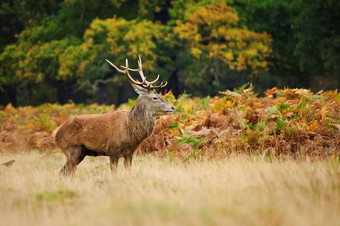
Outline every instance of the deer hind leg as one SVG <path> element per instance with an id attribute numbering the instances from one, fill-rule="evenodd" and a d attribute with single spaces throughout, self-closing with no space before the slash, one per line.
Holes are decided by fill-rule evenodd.
<path id="1" fill-rule="evenodd" d="M 74 175 L 77 165 L 83 160 L 86 155 L 83 151 L 82 148 L 83 147 L 74 146 L 76 147 L 69 147 L 64 151 L 63 151 L 67 158 L 67 161 L 63 168 L 60 170 L 60 174 L 64 176 L 69 176 Z"/>

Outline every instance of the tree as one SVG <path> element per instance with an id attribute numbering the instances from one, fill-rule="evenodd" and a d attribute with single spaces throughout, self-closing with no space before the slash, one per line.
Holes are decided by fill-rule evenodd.
<path id="1" fill-rule="evenodd" d="M 293 22 L 297 43 L 294 53 L 298 59 L 298 64 L 301 70 L 311 76 L 328 76 L 333 77 L 333 79 L 339 78 L 340 70 L 340 2 L 333 0 L 322 1 L 318 0 L 312 2 L 304 0 L 297 1 L 296 6 L 300 13 L 294 17 Z M 339 84 L 335 85 L 334 80 L 329 82 L 333 83 L 333 88 L 338 88 Z"/>
<path id="2" fill-rule="evenodd" d="M 143 57 L 145 73 L 152 79 L 159 73 L 162 79 L 169 81 L 168 89 L 172 89 L 177 96 L 185 90 L 194 95 L 215 95 L 220 90 L 231 89 L 253 80 L 255 88 L 265 89 L 274 85 L 297 87 L 337 88 L 339 84 L 340 43 L 339 38 L 340 5 L 336 0 L 317 1 L 267 0 L 162 0 L 54 0 L 49 2 L 25 0 L 4 0 L 0 6 L 0 16 L 2 25 L 0 63 L 0 104 L 12 103 L 25 104 L 57 101 L 64 103 L 71 99 L 77 102 L 91 102 L 95 99 L 102 103 L 117 103 L 126 100 L 129 94 L 123 97 L 119 96 L 125 88 L 124 82 L 127 78 L 117 75 L 106 63 L 104 58 L 108 58 L 119 64 L 123 64 L 127 56 L 132 67 L 136 67 L 136 61 L 139 54 Z"/>
<path id="3" fill-rule="evenodd" d="M 120 11 L 112 6 L 117 3 L 106 0 L 66 0 L 61 3 L 54 2 L 59 10 L 48 13 L 50 11 L 43 8 L 44 4 L 32 4 L 32 10 L 23 15 L 19 15 L 23 10 L 19 10 L 18 16 L 31 15 L 25 24 L 25 29 L 20 32 L 16 37 L 16 43 L 4 47 L 0 55 L 0 88 L 1 96 L 7 97 L 1 102 L 6 102 L 10 101 L 16 104 L 17 89 L 16 87 L 25 85 L 29 89 L 38 88 L 42 84 L 58 88 L 59 97 L 63 97 L 65 92 L 64 86 L 74 87 L 70 89 L 66 88 L 68 95 L 73 98 L 71 93 L 74 93 L 76 79 L 70 78 L 63 80 L 59 73 L 60 62 L 63 62 L 62 56 L 69 46 L 75 46 L 81 43 L 84 32 L 94 18 L 98 16 L 97 12 L 101 12 L 100 16 L 104 18 L 111 16 L 113 12 Z M 31 97 L 44 101 L 55 101 L 54 98 L 41 99 L 38 93 L 36 97 Z M 16 5 L 9 4 L 5 5 L 11 10 L 18 8 Z M 24 1 L 19 4 L 27 6 L 30 1 Z M 58 100 L 64 103 L 69 96 Z M 124 3 L 121 7 L 125 7 L 129 3 Z M 33 12 L 39 12 L 36 17 Z M 23 105 L 29 103 L 19 103 Z M 62 84 L 60 81 L 66 81 Z M 2 3 L 3 6 L 7 3 Z"/>
<path id="4" fill-rule="evenodd" d="M 233 3 L 240 16 L 242 24 L 246 24 L 250 29 L 261 32 L 267 32 L 272 36 L 273 40 L 272 46 L 273 56 L 269 63 L 271 77 L 276 78 L 278 86 L 303 87 L 307 88 L 310 87 L 315 90 L 324 89 L 333 89 L 339 87 L 339 52 L 340 44 L 339 40 L 340 22 L 340 6 L 339 2 L 335 0 L 321 1 L 308 1 L 302 0 L 296 1 L 288 0 L 279 0 L 275 1 L 267 0 L 257 0 L 253 1 L 243 0 Z"/>
<path id="5" fill-rule="evenodd" d="M 47 16 L 55 15 L 59 9 L 59 6 L 62 1 L 60 0 L 52 0 L 48 1 L 38 0 L 2 0 L 0 4 L 0 25 L 1 29 L 0 36 L 0 51 L 2 51 L 6 45 L 14 43 L 16 40 L 15 35 L 19 33 L 27 27 L 41 20 Z"/>
<path id="6" fill-rule="evenodd" d="M 222 87 L 220 81 L 226 79 L 231 75 L 230 71 L 239 76 L 242 74 L 251 75 L 257 74 L 268 69 L 267 59 L 270 55 L 271 51 L 270 47 L 271 39 L 266 33 L 262 33 L 250 31 L 244 26 L 239 26 L 239 19 L 235 10 L 224 2 L 216 3 L 213 3 L 201 8 L 199 8 L 186 17 L 183 21 L 178 21 L 174 28 L 174 32 L 179 40 L 184 45 L 183 49 L 187 49 L 188 52 L 185 58 L 192 58 L 193 60 L 186 69 L 184 73 L 191 75 L 187 77 L 186 81 L 188 85 L 200 83 L 203 85 L 206 84 L 213 87 L 212 92 L 215 93 Z"/>

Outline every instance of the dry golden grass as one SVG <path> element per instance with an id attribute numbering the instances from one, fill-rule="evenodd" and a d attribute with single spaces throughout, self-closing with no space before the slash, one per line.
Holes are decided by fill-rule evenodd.
<path id="1" fill-rule="evenodd" d="M 340 165 L 338 160 L 307 161 L 281 160 L 276 159 L 271 163 L 258 157 L 237 156 L 225 160 L 184 163 L 176 159 L 165 158 L 161 159 L 151 156 L 138 156 L 134 158 L 132 172 L 128 173 L 120 163 L 117 176 L 111 176 L 107 157 L 91 158 L 87 157 L 78 167 L 75 177 L 70 179 L 61 178 L 57 175 L 65 160 L 61 153 L 56 153 L 47 155 L 36 152 L 22 154 L 0 154 L 0 163 L 15 159 L 16 161 L 10 168 L 0 167 L 0 225 L 7 225 L 200 225 L 339 225 L 340 201 Z"/>

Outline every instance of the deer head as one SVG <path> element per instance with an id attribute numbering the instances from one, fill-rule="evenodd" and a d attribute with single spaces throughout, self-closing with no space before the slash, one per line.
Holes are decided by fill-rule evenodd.
<path id="1" fill-rule="evenodd" d="M 106 59 L 107 62 L 119 72 L 125 74 L 128 78 L 135 92 L 139 94 L 137 101 L 145 107 L 147 111 L 151 113 L 153 116 L 172 113 L 175 108 L 165 101 L 156 91 L 157 88 L 162 88 L 166 86 L 167 82 L 164 85 L 162 81 L 158 86 L 153 85 L 159 80 L 159 73 L 155 80 L 151 82 L 147 81 L 142 70 L 142 61 L 139 55 L 138 65 L 138 69 L 133 69 L 128 67 L 128 59 L 126 59 L 126 66 L 120 66 L 124 69 L 119 68 L 108 60 Z M 137 81 L 131 77 L 129 71 L 138 72 L 140 76 L 142 81 Z"/>

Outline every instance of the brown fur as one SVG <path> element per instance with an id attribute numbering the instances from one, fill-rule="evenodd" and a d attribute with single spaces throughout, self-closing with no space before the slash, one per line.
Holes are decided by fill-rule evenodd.
<path id="1" fill-rule="evenodd" d="M 63 124 L 54 132 L 55 142 L 62 150 L 67 157 L 67 161 L 65 165 L 61 170 L 62 175 L 70 175 L 74 173 L 77 165 L 83 160 L 86 155 L 95 156 L 103 155 L 110 157 L 110 165 L 112 173 L 116 172 L 119 158 L 124 156 L 124 164 L 126 168 L 130 168 L 133 154 L 142 141 L 152 134 L 155 127 L 156 120 L 153 116 L 173 112 L 174 108 L 160 97 L 154 90 L 148 91 L 143 90 L 136 102 L 136 104 L 131 111 L 118 111 L 111 113 L 95 115 L 84 115 L 76 116 L 70 119 Z"/>

